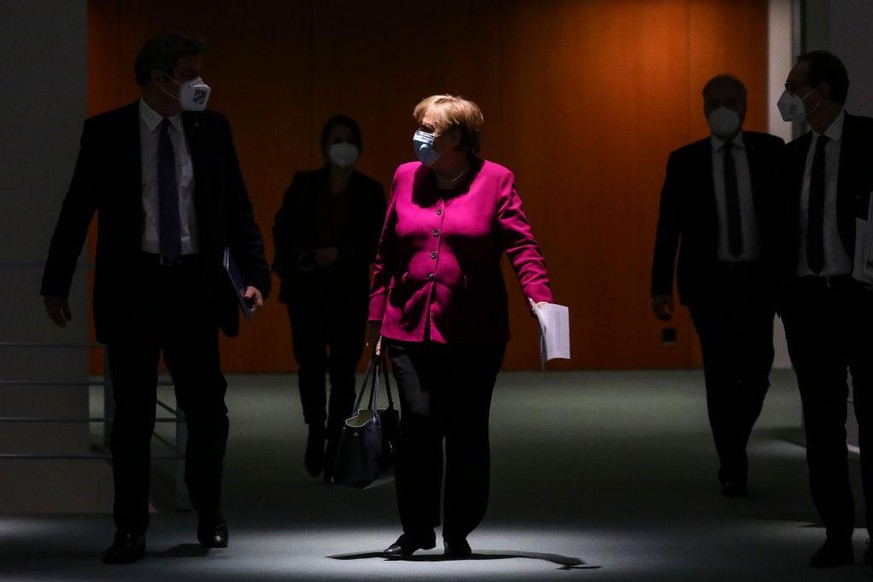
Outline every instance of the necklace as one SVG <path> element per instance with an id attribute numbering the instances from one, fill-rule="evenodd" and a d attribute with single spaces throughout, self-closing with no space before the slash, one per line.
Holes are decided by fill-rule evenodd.
<path id="1" fill-rule="evenodd" d="M 458 175 L 452 178 L 444 178 L 437 176 L 437 180 L 441 183 L 446 184 L 453 184 L 457 182 L 468 172 L 470 168 L 469 163 Z"/>

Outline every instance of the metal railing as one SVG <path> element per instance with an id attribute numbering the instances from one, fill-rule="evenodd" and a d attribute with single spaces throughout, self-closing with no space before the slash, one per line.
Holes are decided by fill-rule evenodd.
<path id="1" fill-rule="evenodd" d="M 74 453 L 13 453 L 0 451 L 0 460 L 111 460 L 109 445 L 114 409 L 113 389 L 106 354 L 104 349 L 104 375 L 87 381 L 29 380 L 0 379 L 0 389 L 44 386 L 77 388 L 86 387 L 91 388 L 98 387 L 102 388 L 102 416 L 73 417 L 43 416 L 0 416 L 0 423 L 17 424 L 99 424 L 103 426 L 102 443 L 91 442 L 92 452 Z M 170 455 L 152 455 L 152 461 L 176 461 L 172 472 L 173 506 L 177 509 L 188 507 L 184 483 L 184 461 L 187 438 L 187 424 L 183 412 L 157 398 L 156 407 L 170 416 L 156 416 L 156 424 L 175 424 L 172 436 L 168 438 L 155 431 L 152 436 L 172 451 Z M 58 350 L 103 349 L 102 344 L 82 343 L 69 343 L 47 344 L 15 342 L 0 342 L 0 349 L 13 349 L 34 350 L 49 349 Z M 158 387 L 174 385 L 171 381 L 158 381 Z M 91 396 L 89 392 L 89 412 Z"/>

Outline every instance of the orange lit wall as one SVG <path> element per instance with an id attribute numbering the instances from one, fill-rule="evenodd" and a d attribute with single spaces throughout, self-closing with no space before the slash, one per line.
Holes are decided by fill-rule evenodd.
<path id="1" fill-rule="evenodd" d="M 340 111 L 359 119 L 366 142 L 360 168 L 389 187 L 394 167 L 411 158 L 412 108 L 421 97 L 440 92 L 460 94 L 477 101 L 485 113 L 483 156 L 514 169 L 527 212 L 546 256 L 557 302 L 570 306 L 573 359 L 554 368 L 647 368 L 699 366 L 700 360 L 687 312 L 678 312 L 679 344 L 667 348 L 660 344 L 661 327 L 649 309 L 649 272 L 660 188 L 669 151 L 707 134 L 699 89 L 713 75 L 729 71 L 743 79 L 749 88 L 748 129 L 765 130 L 767 3 L 759 0 L 445 0 L 429 3 L 392 0 L 365 2 L 346 0 L 236 2 L 231 0 L 126 2 L 121 0 L 89 1 L 89 110 L 91 114 L 130 102 L 138 97 L 131 66 L 144 39 L 165 28 L 205 35 L 211 46 L 204 57 L 204 79 L 214 88 L 210 106 L 229 115 L 257 218 L 272 257 L 271 222 L 294 171 L 321 165 L 318 138 L 323 120 Z M 230 372 L 282 372 L 294 370 L 285 307 L 273 299 L 236 340 L 223 342 L 223 367 Z M 531 369 L 538 366 L 536 331 L 515 284 L 510 284 L 513 338 L 507 354 L 506 369 Z"/>

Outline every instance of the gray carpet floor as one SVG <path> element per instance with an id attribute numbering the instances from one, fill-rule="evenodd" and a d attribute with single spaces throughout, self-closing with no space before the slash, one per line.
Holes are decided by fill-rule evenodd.
<path id="1" fill-rule="evenodd" d="M 114 531 L 110 515 L 0 515 L 0 579 L 5 581 L 90 580 L 524 580 L 601 581 L 791 581 L 872 580 L 873 572 L 860 564 L 867 532 L 855 530 L 856 566 L 814 571 L 806 563 L 824 539 L 809 498 L 800 420 L 800 406 L 792 372 L 775 370 L 765 407 L 749 447 L 751 466 L 749 499 L 725 499 L 719 494 L 715 453 L 708 427 L 701 371 L 505 373 L 499 377 L 492 408 L 492 491 L 489 514 L 469 539 L 475 554 L 468 560 L 445 560 L 437 548 L 404 560 L 387 561 L 378 553 L 400 534 L 391 484 L 361 491 L 326 486 L 308 476 L 301 465 L 305 439 L 294 375 L 231 376 L 228 399 L 232 425 L 226 465 L 226 512 L 232 537 L 229 549 L 201 551 L 194 536 L 196 519 L 190 512 L 159 509 L 152 517 L 146 558 L 130 566 L 103 566 L 98 559 Z M 857 460 L 851 463 L 856 497 L 860 495 Z"/>

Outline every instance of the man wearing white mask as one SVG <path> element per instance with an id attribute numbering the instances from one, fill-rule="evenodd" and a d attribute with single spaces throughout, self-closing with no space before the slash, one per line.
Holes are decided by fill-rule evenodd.
<path id="1" fill-rule="evenodd" d="M 851 115 L 844 110 L 849 84 L 846 68 L 837 56 L 825 51 L 812 51 L 799 56 L 788 76 L 778 106 L 784 121 L 806 121 L 812 130 L 788 144 L 780 180 L 783 190 L 780 215 L 780 248 L 774 268 L 778 274 L 777 309 L 783 319 L 789 352 L 796 374 L 802 402 L 812 498 L 827 534 L 825 543 L 812 557 L 809 565 L 819 568 L 853 563 L 852 535 L 855 525 L 855 509 L 850 485 L 846 438 L 848 385 L 847 370 L 851 373 L 855 414 L 858 422 L 862 477 L 868 533 L 873 538 L 873 461 L 866 450 L 873 414 L 873 295 L 852 278 L 856 237 L 866 234 L 857 232 L 857 224 L 866 222 L 873 175 L 873 119 Z M 863 560 L 873 566 L 873 554 L 868 547 Z"/>
<path id="2" fill-rule="evenodd" d="M 133 65 L 142 97 L 136 102 L 85 120 L 76 167 L 52 238 L 41 290 L 49 317 L 62 328 L 72 317 L 67 299 L 79 255 L 95 212 L 98 216 L 93 307 L 96 339 L 106 346 L 115 404 L 110 446 L 113 460 L 115 539 L 102 558 L 108 564 L 131 563 L 143 557 L 149 518 L 150 441 L 154 429 L 158 364 L 161 354 L 173 379 L 178 406 L 187 418 L 185 481 L 198 518 L 197 539 L 204 548 L 226 547 L 229 533 L 221 509 L 221 483 L 229 423 L 224 399 L 227 384 L 220 370 L 218 330 L 235 337 L 239 329 L 239 292 L 257 311 L 270 289 L 270 276 L 262 239 L 242 177 L 226 117 L 204 109 L 211 89 L 199 78 L 204 41 L 176 33 L 163 33 L 145 42 Z M 235 289 L 224 271 L 223 259 L 227 247 L 236 258 L 245 289 Z"/>
<path id="3" fill-rule="evenodd" d="M 784 144 L 780 138 L 766 134 L 741 130 L 746 110 L 746 88 L 740 80 L 730 75 L 717 75 L 703 87 L 703 110 L 712 135 L 671 152 L 662 190 L 653 261 L 651 293 L 653 314 L 662 321 L 671 321 L 674 312 L 673 293 L 674 270 L 680 301 L 689 308 L 699 338 L 703 357 L 708 415 L 719 460 L 718 478 L 723 496 L 746 497 L 748 468 L 746 446 L 769 385 L 769 374 L 774 354 L 772 342 L 774 308 L 763 260 L 770 249 L 775 198 L 775 168 Z"/>

